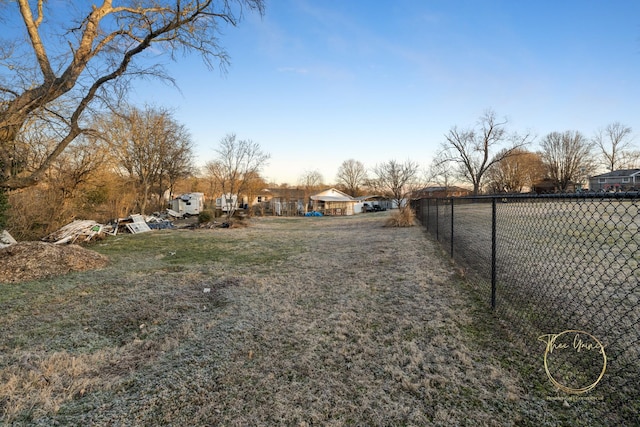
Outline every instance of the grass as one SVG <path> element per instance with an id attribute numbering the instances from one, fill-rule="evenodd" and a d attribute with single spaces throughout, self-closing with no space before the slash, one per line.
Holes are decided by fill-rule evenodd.
<path id="1" fill-rule="evenodd" d="M 528 202 L 513 200 L 507 203 L 497 203 L 497 304 L 499 316 L 508 320 L 510 327 L 519 332 L 517 339 L 529 346 L 535 345 L 536 336 L 575 328 L 589 331 L 604 340 L 609 360 L 605 380 L 595 391 L 607 401 L 613 412 L 617 411 L 627 421 L 636 419 L 638 411 L 638 351 L 640 315 L 637 302 L 640 295 L 637 246 L 640 242 L 637 231 L 640 224 L 637 201 L 561 201 L 533 199 Z M 461 203 L 455 206 L 455 257 L 472 271 L 481 273 L 482 280 L 474 280 L 481 285 L 475 288 L 488 299 L 490 294 L 491 260 L 491 205 L 484 203 Z M 445 214 L 439 218 L 442 224 L 451 225 L 449 211 L 445 209 Z M 450 241 L 440 227 L 441 237 L 448 250 Z"/>
<path id="2" fill-rule="evenodd" d="M 528 391 L 528 371 L 541 372 L 535 356 L 529 365 L 513 355 L 520 350 L 506 342 L 500 325 L 473 296 L 465 282 L 421 228 L 385 227 L 389 212 L 348 217 L 318 218 L 257 218 L 247 228 L 186 231 L 165 231 L 113 237 L 91 247 L 112 259 L 108 268 L 0 288 L 0 329 L 0 418 L 4 424 L 21 425 L 478 425 L 499 426 L 589 425 L 597 421 L 590 409 L 547 401 L 541 391 Z"/>

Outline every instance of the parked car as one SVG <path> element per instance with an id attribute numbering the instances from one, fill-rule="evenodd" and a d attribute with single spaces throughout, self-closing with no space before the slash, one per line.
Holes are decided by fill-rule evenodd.
<path id="1" fill-rule="evenodd" d="M 373 205 L 372 205 L 368 203 L 364 203 L 363 206 L 363 211 L 366 212 L 375 212 L 384 211 L 387 209 L 377 204 Z"/>

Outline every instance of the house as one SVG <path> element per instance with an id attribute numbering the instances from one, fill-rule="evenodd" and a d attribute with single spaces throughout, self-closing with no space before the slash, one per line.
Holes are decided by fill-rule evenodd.
<path id="1" fill-rule="evenodd" d="M 589 189 L 592 191 L 633 191 L 640 190 L 640 169 L 627 169 L 623 170 L 619 170 L 606 173 L 590 177 L 589 180 Z"/>
<path id="2" fill-rule="evenodd" d="M 568 182 L 565 190 L 560 190 L 555 180 L 548 178 L 544 178 L 534 184 L 532 188 L 532 192 L 538 194 L 550 194 L 562 192 L 567 192 L 571 193 L 576 191 L 576 184 L 572 181 Z"/>
<path id="3" fill-rule="evenodd" d="M 358 200 L 334 188 L 331 188 L 311 196 L 312 206 L 313 210 L 321 213 L 324 215 L 353 215 L 356 211 L 355 206 L 359 203 Z"/>
<path id="4" fill-rule="evenodd" d="M 253 209 L 255 214 L 263 215 L 290 216 L 300 215 L 304 210 L 305 194 L 303 190 L 297 188 L 283 187 L 274 187 L 272 188 L 265 188 L 258 193 L 249 204 Z"/>
<path id="5" fill-rule="evenodd" d="M 171 209 L 179 214 L 186 216 L 195 215 L 199 215 L 202 210 L 204 210 L 204 204 L 205 198 L 203 193 L 187 193 L 179 196 L 170 201 L 170 209 Z"/>
<path id="6" fill-rule="evenodd" d="M 468 196 L 472 195 L 472 191 L 468 189 L 456 186 L 428 186 L 416 191 L 412 195 L 412 199 L 433 198 L 462 197 Z"/>

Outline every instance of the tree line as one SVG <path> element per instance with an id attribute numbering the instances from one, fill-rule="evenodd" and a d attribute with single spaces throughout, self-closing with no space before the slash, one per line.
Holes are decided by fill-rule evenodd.
<path id="1" fill-rule="evenodd" d="M 554 131 L 543 136 L 536 151 L 529 150 L 536 138 L 530 133 L 522 135 L 509 130 L 507 119 L 499 119 L 494 111 L 490 109 L 478 118 L 477 125 L 463 129 L 453 126 L 445 136 L 445 140 L 430 167 L 430 180 L 446 186 L 453 182 L 471 185 L 474 196 L 483 192 L 498 193 L 519 193 L 544 179 L 551 181 L 554 191 L 568 191 L 571 185 L 587 185 L 587 178 L 603 170 L 610 171 L 640 167 L 640 152 L 633 143 L 631 128 L 619 122 L 614 122 L 600 129 L 590 138 L 576 130 Z"/>
<path id="2" fill-rule="evenodd" d="M 228 27 L 236 26 L 246 12 L 264 13 L 265 0 L 162 0 L 150 2 L 105 0 L 97 4 L 87 3 L 63 9 L 53 2 L 41 0 L 17 0 L 13 2 L 0 2 L 0 18 L 7 22 L 21 23 L 21 31 L 2 33 L 0 48 L 0 226 L 7 222 L 7 191 L 33 190 L 31 195 L 18 202 L 26 205 L 36 202 L 40 205 L 55 206 L 48 198 L 66 196 L 89 178 L 84 171 L 89 167 L 95 171 L 104 151 L 92 152 L 97 140 L 103 137 L 94 126 L 97 117 L 122 112 L 122 103 L 136 79 L 153 77 L 173 81 L 160 64 L 163 56 L 175 59 L 179 53 L 194 53 L 199 55 L 207 67 L 225 69 L 230 57 L 219 39 Z M 93 200 L 104 198 L 107 189 L 97 189 L 85 199 Z M 47 218 L 43 219 L 33 218 L 33 228 L 46 228 Z M 149 186 L 144 177 L 134 184 L 143 188 Z M 158 174 L 158 170 L 148 170 L 140 173 L 150 176 Z M 127 172 L 126 159 L 121 159 L 123 172 Z M 48 216 L 61 216 L 58 211 Z M 9 200 L 13 210 L 15 201 Z M 166 169 L 162 175 L 169 177 Z M 68 172 L 70 164 L 74 172 Z"/>
<path id="3" fill-rule="evenodd" d="M 216 158 L 205 165 L 203 174 L 194 173 L 193 142 L 188 130 L 162 107 L 128 105 L 127 95 L 137 79 L 152 77 L 172 82 L 157 58 L 146 55 L 153 46 L 173 59 L 180 52 L 199 54 L 207 67 L 225 69 L 230 59 L 219 38 L 226 28 L 238 25 L 245 11 L 264 14 L 264 0 L 193 1 L 117 2 L 105 1 L 95 6 L 79 6 L 61 15 L 59 8 L 42 0 L 0 3 L 0 18 L 23 24 L 23 34 L 4 34 L 0 51 L 0 229 L 9 223 L 25 237 L 43 235 L 70 218 L 86 216 L 102 218 L 123 216 L 135 211 L 144 213 L 162 208 L 165 199 L 177 192 L 200 191 L 210 194 L 232 194 L 252 196 L 267 184 L 259 174 L 270 157 L 256 141 L 238 139 L 234 133 L 224 137 L 216 151 Z M 429 167 L 424 172 L 416 161 L 387 160 L 368 169 L 354 158 L 343 161 L 334 180 L 337 187 L 350 195 L 386 194 L 398 205 L 420 186 L 466 184 L 477 194 L 484 192 L 519 192 L 546 177 L 559 191 L 566 190 L 570 183 L 582 182 L 602 166 L 607 170 L 638 167 L 640 155 L 632 142 L 632 129 L 620 123 L 611 123 L 590 138 L 575 130 L 554 131 L 541 138 L 538 150 L 530 150 L 535 136 L 510 131 L 507 119 L 499 119 L 495 111 L 487 110 L 472 127 L 451 126 Z M 322 187 L 324 178 L 318 171 L 306 171 L 296 184 L 308 195 Z"/>

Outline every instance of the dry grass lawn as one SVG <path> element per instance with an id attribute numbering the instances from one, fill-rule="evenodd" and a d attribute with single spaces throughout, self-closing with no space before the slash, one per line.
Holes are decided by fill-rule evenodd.
<path id="1" fill-rule="evenodd" d="M 589 425 L 589 417 L 570 423 L 571 413 L 559 403 L 529 394 L 519 373 L 504 364 L 505 347 L 492 336 L 491 315 L 482 313 L 451 265 L 420 227 L 385 227 L 388 212 L 349 217 L 321 218 L 255 218 L 247 228 L 204 230 L 163 230 L 145 234 L 112 237 L 91 247 L 112 259 L 105 269 L 16 284 L 0 285 L 0 404 L 0 421 L 14 425 L 172 426 L 319 425 L 470 425 L 474 426 L 549 425 Z"/>

